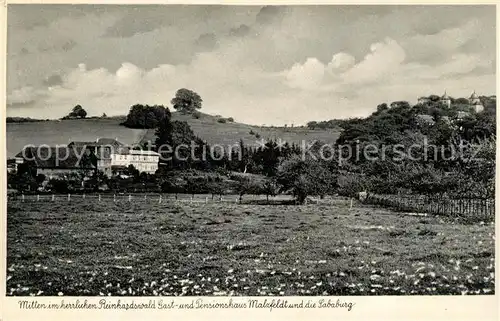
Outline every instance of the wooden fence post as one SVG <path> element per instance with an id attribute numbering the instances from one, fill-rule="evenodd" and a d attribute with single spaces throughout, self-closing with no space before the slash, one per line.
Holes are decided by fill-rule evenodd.
<path id="1" fill-rule="evenodd" d="M 68 193 L 67 199 L 69 202 L 71 198 L 71 194 Z"/>
<path id="2" fill-rule="evenodd" d="M 38 193 L 37 195 L 37 201 L 41 200 L 40 199 L 40 197 Z"/>

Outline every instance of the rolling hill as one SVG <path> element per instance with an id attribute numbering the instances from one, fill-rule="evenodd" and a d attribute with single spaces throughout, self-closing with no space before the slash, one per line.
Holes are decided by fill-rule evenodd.
<path id="1" fill-rule="evenodd" d="M 7 123 L 7 157 L 12 157 L 28 144 L 39 145 L 43 144 L 52 145 L 63 145 L 75 140 L 82 141 L 93 141 L 100 137 L 106 137 L 115 138 L 127 144 L 131 144 L 146 140 L 154 140 L 154 130 L 132 129 L 119 125 L 126 117 L 115 117 L 111 118 L 104 118 L 61 120 L 54 120 L 38 122 L 14 123 Z M 210 144 L 230 145 L 238 143 L 241 138 L 247 145 L 256 145 L 256 141 L 260 139 L 281 139 L 290 143 L 301 144 L 302 141 L 310 142 L 317 140 L 329 143 L 334 143 L 339 134 L 339 130 L 312 130 L 300 127 L 291 128 L 277 127 L 263 127 L 234 122 L 219 123 L 220 117 L 201 113 L 200 118 L 196 119 L 191 115 L 185 115 L 175 112 L 171 114 L 173 120 L 187 121 L 196 135 L 205 140 Z M 258 139 L 255 134 L 261 135 Z"/>

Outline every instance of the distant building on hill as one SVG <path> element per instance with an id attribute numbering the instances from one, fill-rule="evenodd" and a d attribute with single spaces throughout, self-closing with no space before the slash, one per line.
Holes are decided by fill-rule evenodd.
<path id="1" fill-rule="evenodd" d="M 465 100 L 467 101 L 469 106 L 477 113 L 483 112 L 484 108 L 484 107 L 478 95 L 474 91 L 471 96 L 467 99 L 459 99 L 461 100 Z M 446 89 L 444 93 L 439 99 L 439 103 L 440 101 L 445 107 L 450 108 L 452 103 L 452 99 L 448 95 L 446 91 Z M 419 97 L 417 100 L 417 104 L 425 104 L 435 100 L 430 98 L 435 97 L 437 98 L 439 96 L 431 96 L 427 97 L 423 96 L 424 97 Z M 492 99 L 496 100 L 496 96 L 491 96 L 488 98 Z"/>
<path id="2" fill-rule="evenodd" d="M 482 112 L 484 109 L 484 107 L 476 93 L 475 94 L 475 90 L 471 95 L 469 99 L 469 104 L 472 106 L 476 113 Z"/>
<path id="3" fill-rule="evenodd" d="M 450 108 L 451 106 L 451 99 L 447 94 L 445 89 L 444 95 L 441 97 L 440 102 L 446 106 L 446 107 Z"/>
<path id="4" fill-rule="evenodd" d="M 154 174 L 158 168 L 159 154 L 153 151 L 141 150 L 136 150 L 124 145 L 116 139 L 106 138 L 98 138 L 95 142 L 85 141 L 74 141 L 65 146 L 52 147 L 46 146 L 34 146 L 26 147 L 15 156 L 15 165 L 16 169 L 21 164 L 27 163 L 36 169 L 37 174 L 44 174 L 49 177 L 58 176 L 62 176 L 79 171 L 101 171 L 108 176 L 113 176 L 117 168 L 124 169 L 132 165 L 140 172 Z"/>

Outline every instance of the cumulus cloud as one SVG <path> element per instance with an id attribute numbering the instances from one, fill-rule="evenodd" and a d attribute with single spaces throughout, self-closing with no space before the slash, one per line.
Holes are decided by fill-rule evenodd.
<path id="1" fill-rule="evenodd" d="M 15 105 L 19 105 L 28 104 L 33 102 L 38 98 L 39 94 L 34 88 L 30 86 L 26 86 L 15 90 L 11 92 L 11 93 L 7 95 L 7 99 L 8 105 L 14 106 Z"/>
<path id="2" fill-rule="evenodd" d="M 125 114 L 131 105 L 138 103 L 149 104 L 163 104 L 167 106 L 178 88 L 186 87 L 197 91 L 204 99 L 206 112 L 231 116 L 248 123 L 261 124 L 272 116 L 276 123 L 285 122 L 302 123 L 314 119 L 364 115 L 380 102 L 406 99 L 411 100 L 424 93 L 431 84 L 451 90 L 459 87 L 461 76 L 441 86 L 439 82 L 452 74 L 466 75 L 477 67 L 487 67 L 492 61 L 486 61 L 479 55 L 456 54 L 450 57 L 445 63 L 435 66 L 412 62 L 405 62 L 405 51 L 395 40 L 387 38 L 369 46 L 369 53 L 357 63 L 350 53 L 340 52 L 332 55 L 331 61 L 325 64 L 315 57 L 311 57 L 280 72 L 268 72 L 256 65 L 242 65 L 234 54 L 238 53 L 239 47 L 197 54 L 191 63 L 178 65 L 162 64 L 150 69 L 145 69 L 126 61 L 114 72 L 104 68 L 89 69 L 83 62 L 61 77 L 61 83 L 37 92 L 30 87 L 13 92 L 9 100 L 27 102 L 38 97 L 40 105 L 51 106 L 51 112 L 59 117 L 67 113 L 68 106 L 80 104 L 92 115 L 98 115 L 104 111 L 109 115 Z"/>
<path id="3" fill-rule="evenodd" d="M 494 30 L 487 33 L 496 20 L 483 9 L 447 9 L 461 14 L 442 16 L 443 10 L 385 7 L 383 12 L 359 10 L 355 7 L 245 7 L 235 6 L 182 8 L 175 6 L 168 13 L 160 8 L 113 10 L 57 19 L 45 25 L 15 32 L 16 37 L 9 36 L 8 93 L 9 112 L 13 116 L 32 116 L 42 113 L 50 117 L 64 116 L 75 104 L 80 104 L 92 115 L 106 114 L 111 115 L 126 114 L 130 106 L 137 103 L 168 105 L 177 89 L 184 87 L 197 91 L 203 98 L 205 112 L 233 117 L 239 121 L 257 124 L 305 123 L 309 120 L 368 115 L 379 103 L 405 99 L 411 101 L 417 97 L 446 88 L 453 96 L 468 95 L 471 87 L 488 93 L 495 91 L 495 47 Z M 432 28 L 425 28 L 432 19 Z M 40 48 L 52 48 L 49 53 Z M 135 17 L 137 22 L 129 23 Z"/>
<path id="4" fill-rule="evenodd" d="M 292 88 L 309 89 L 313 89 L 318 87 L 322 82 L 325 70 L 325 66 L 318 59 L 314 58 L 308 58 L 304 64 L 300 64 L 298 63 L 292 66 L 290 70 L 287 72 L 286 76 L 288 83 Z"/>
<path id="5" fill-rule="evenodd" d="M 359 63 L 344 73 L 343 76 L 344 80 L 349 83 L 366 83 L 378 81 L 382 78 L 390 76 L 403 62 L 405 58 L 405 51 L 397 42 L 387 37 L 383 42 L 375 43 L 370 46 L 370 53 Z"/>
<path id="6" fill-rule="evenodd" d="M 331 61 L 329 63 L 327 67 L 328 71 L 333 74 L 336 74 L 340 72 L 343 72 L 352 67 L 355 63 L 355 58 L 351 55 L 347 53 L 339 52 L 341 53 L 334 54 Z"/>

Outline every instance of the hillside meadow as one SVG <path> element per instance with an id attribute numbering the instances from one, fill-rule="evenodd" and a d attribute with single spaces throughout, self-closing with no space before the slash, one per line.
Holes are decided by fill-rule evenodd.
<path id="1" fill-rule="evenodd" d="M 94 141 L 100 137 L 116 138 L 123 142 L 132 143 L 141 140 L 147 130 L 125 128 L 118 124 L 124 119 L 118 118 L 109 118 L 107 119 L 89 119 L 53 120 L 40 122 L 14 123 L 7 123 L 6 129 L 7 133 L 7 157 L 13 157 L 27 145 L 32 144 L 37 145 L 46 144 L 51 146 L 67 144 L 72 141 Z"/>
<path id="2" fill-rule="evenodd" d="M 171 296 L 190 295 L 290 296 L 303 295 L 427 295 L 494 294 L 494 224 L 466 225 L 433 216 L 415 216 L 359 204 L 351 208 L 348 200 L 339 200 L 326 204 L 302 205 L 261 205 L 230 202 L 193 202 L 168 200 L 160 203 L 154 198 L 129 202 L 125 198 L 115 202 L 108 199 L 102 201 L 74 198 L 69 203 L 64 197 L 55 201 L 9 201 L 7 220 L 7 296 L 43 295 L 80 295 L 123 296 L 159 295 Z"/>
<path id="3" fill-rule="evenodd" d="M 99 137 L 115 138 L 127 144 L 133 144 L 149 140 L 155 141 L 154 129 L 132 129 L 118 125 L 126 118 L 122 117 L 114 117 L 112 118 L 104 118 L 61 120 L 54 120 L 38 122 L 14 123 L 7 123 L 7 156 L 12 157 L 29 144 L 39 145 L 44 144 L 52 145 L 61 144 L 66 144 L 74 140 L 85 141 L 93 141 Z M 232 145 L 238 143 L 241 138 L 247 144 L 255 146 L 258 139 L 255 134 L 259 134 L 262 139 L 281 139 L 290 143 L 301 144 L 303 140 L 309 142 L 317 140 L 333 144 L 340 133 L 335 130 L 311 130 L 306 128 L 262 127 L 233 122 L 219 123 L 217 117 L 201 113 L 200 119 L 196 119 L 191 115 L 183 115 L 174 111 L 172 115 L 172 120 L 180 120 L 187 121 L 195 134 L 210 144 Z"/>

